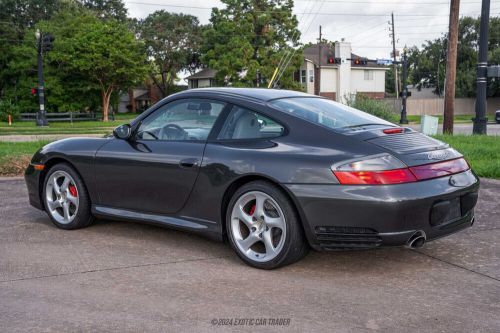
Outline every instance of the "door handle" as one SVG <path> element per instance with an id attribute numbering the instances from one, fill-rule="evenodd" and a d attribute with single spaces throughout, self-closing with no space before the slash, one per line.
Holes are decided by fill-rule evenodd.
<path id="1" fill-rule="evenodd" d="M 186 168 L 197 167 L 199 163 L 198 159 L 194 158 L 188 158 L 180 161 L 180 166 Z"/>

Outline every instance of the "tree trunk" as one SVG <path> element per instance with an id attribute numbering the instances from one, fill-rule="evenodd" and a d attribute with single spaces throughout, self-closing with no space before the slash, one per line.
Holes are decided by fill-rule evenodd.
<path id="1" fill-rule="evenodd" d="M 108 118 L 109 110 L 109 104 L 111 95 L 113 90 L 111 89 L 113 88 L 109 88 L 105 90 L 101 91 L 102 101 L 103 121 L 105 122 L 109 121 L 109 116 Z"/>

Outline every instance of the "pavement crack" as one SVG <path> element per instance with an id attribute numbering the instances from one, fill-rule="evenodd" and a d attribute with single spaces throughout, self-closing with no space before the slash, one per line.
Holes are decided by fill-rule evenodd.
<path id="1" fill-rule="evenodd" d="M 461 269 L 474 273 L 483 277 L 485 277 L 491 279 L 495 281 L 500 282 L 500 279 L 468 268 L 464 266 L 459 265 L 442 259 L 417 250 L 414 250 L 414 252 L 419 253 L 417 254 L 423 255 L 441 262 L 455 267 Z"/>
<path id="2" fill-rule="evenodd" d="M 165 262 L 152 263 L 135 265 L 122 266 L 106 268 L 89 270 L 79 271 L 64 273 L 45 275 L 36 276 L 21 278 L 6 280 L 1 280 L 0 283 L 17 282 L 17 281 L 34 280 L 55 277 L 67 276 L 74 275 L 92 273 L 110 271 L 133 268 L 148 267 L 158 266 L 165 265 L 182 263 L 191 262 L 196 262 L 213 260 L 218 259 L 229 258 L 229 256 L 221 256 L 219 257 L 198 258 L 192 259 L 176 260 Z"/>

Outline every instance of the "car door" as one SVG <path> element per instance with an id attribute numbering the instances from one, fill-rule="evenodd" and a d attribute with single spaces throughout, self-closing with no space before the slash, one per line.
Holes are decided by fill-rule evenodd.
<path id="1" fill-rule="evenodd" d="M 95 168 L 96 180 L 99 190 L 99 204 L 103 206 L 159 214 L 173 214 L 181 209 L 189 196 L 197 177 L 202 160 L 207 138 L 215 123 L 225 106 L 225 103 L 212 100 L 188 98 L 170 102 L 152 113 L 144 119 L 130 140 L 113 139 L 96 153 Z"/>

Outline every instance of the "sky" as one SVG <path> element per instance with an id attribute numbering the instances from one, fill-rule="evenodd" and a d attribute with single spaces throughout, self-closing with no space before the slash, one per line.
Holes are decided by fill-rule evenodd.
<path id="1" fill-rule="evenodd" d="M 405 45 L 409 47 L 414 45 L 419 46 L 427 40 L 432 40 L 440 36 L 448 30 L 449 7 L 449 0 L 409 0 L 403 1 L 389 0 L 294 0 L 294 11 L 299 21 L 299 29 L 301 33 L 301 43 L 316 42 L 319 34 L 319 26 L 321 25 L 324 38 L 335 41 L 343 38 L 352 44 L 353 53 L 372 59 L 388 59 L 392 50 L 392 42 L 389 22 L 393 11 L 395 19 L 396 45 L 398 50 L 402 50 Z M 208 23 L 212 7 L 224 7 L 219 0 L 124 0 L 130 16 L 138 18 L 143 18 L 154 11 L 162 9 L 171 12 L 191 14 L 198 17 L 201 23 Z M 481 9 L 481 0 L 460 0 L 460 15 L 479 17 Z M 500 0 L 491 0 L 490 16 L 500 16 Z"/>

